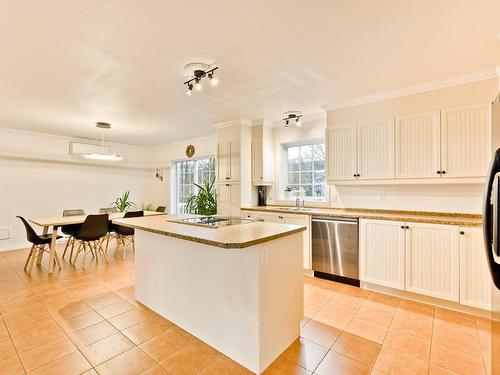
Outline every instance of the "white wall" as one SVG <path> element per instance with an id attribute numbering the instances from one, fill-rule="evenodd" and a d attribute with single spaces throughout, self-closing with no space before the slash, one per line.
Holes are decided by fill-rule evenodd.
<path id="1" fill-rule="evenodd" d="M 198 158 L 203 157 L 216 156 L 217 150 L 217 135 L 212 136 L 187 140 L 155 147 L 151 149 L 151 159 L 155 168 L 160 168 L 163 172 L 164 180 L 153 185 L 152 194 L 153 201 L 163 201 L 168 202 L 168 208 L 169 212 L 173 212 L 172 198 L 172 177 L 173 169 L 170 167 L 177 161 L 187 159 L 185 152 L 187 146 L 191 144 L 195 146 L 195 154 L 193 157 Z"/>
<path id="2" fill-rule="evenodd" d="M 295 125 L 291 125 L 287 128 L 282 125 L 282 122 L 274 123 L 273 136 L 275 144 L 276 154 L 276 180 L 274 185 L 270 188 L 268 196 L 268 204 L 279 204 L 282 197 L 281 192 L 277 190 L 283 188 L 280 182 L 286 179 L 286 174 L 280 174 L 280 171 L 286 170 L 286 168 L 282 168 L 280 164 L 287 162 L 282 155 L 282 144 L 287 144 L 297 142 L 301 142 L 305 140 L 311 140 L 324 139 L 325 135 L 326 121 L 326 113 L 302 118 L 302 127 L 296 127 Z"/>
<path id="3" fill-rule="evenodd" d="M 100 207 L 105 207 L 125 190 L 130 190 L 132 200 L 138 204 L 145 202 L 161 203 L 153 193 L 156 183 L 150 163 L 150 150 L 140 147 L 119 145 L 120 152 L 124 157 L 124 162 L 92 162 L 71 158 L 68 153 L 69 138 L 0 129 L 0 227 L 12 227 L 12 238 L 0 241 L 0 250 L 18 248 L 26 245 L 24 228 L 16 215 L 21 215 L 29 218 L 40 217 L 61 216 L 64 209 L 81 208 L 90 213 L 96 213 Z"/>

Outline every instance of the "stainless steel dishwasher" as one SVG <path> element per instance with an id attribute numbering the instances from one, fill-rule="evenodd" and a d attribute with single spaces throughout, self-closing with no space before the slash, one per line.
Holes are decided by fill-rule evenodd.
<path id="1" fill-rule="evenodd" d="M 326 217 L 312 217 L 312 264 L 315 276 L 345 283 L 352 285 L 359 286 L 359 258 L 358 235 L 358 219 Z"/>

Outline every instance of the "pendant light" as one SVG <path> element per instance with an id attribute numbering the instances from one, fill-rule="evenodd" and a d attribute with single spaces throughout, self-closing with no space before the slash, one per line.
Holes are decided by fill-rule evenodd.
<path id="1" fill-rule="evenodd" d="M 104 144 L 104 131 L 111 129 L 111 124 L 104 122 L 97 122 L 96 125 L 97 128 L 102 130 L 101 134 L 100 147 L 100 151 L 83 154 L 84 158 L 92 160 L 111 161 L 119 161 L 123 159 L 119 153 L 116 146 L 111 143 Z"/>

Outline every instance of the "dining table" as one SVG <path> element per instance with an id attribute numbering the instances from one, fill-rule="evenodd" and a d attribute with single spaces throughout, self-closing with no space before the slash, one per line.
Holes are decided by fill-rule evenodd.
<path id="1" fill-rule="evenodd" d="M 88 215 L 65 216 L 42 218 L 29 219 L 30 222 L 43 228 L 43 234 L 45 235 L 49 233 L 49 229 L 52 228 L 48 269 L 49 274 L 53 272 L 57 257 L 56 246 L 58 231 L 59 227 L 74 224 L 81 224 L 84 222 Z M 109 221 L 124 218 L 125 212 L 109 213 Z M 159 215 L 168 215 L 163 212 L 150 211 L 144 210 L 144 216 Z M 41 261 L 41 256 L 38 260 L 39 265 Z"/>

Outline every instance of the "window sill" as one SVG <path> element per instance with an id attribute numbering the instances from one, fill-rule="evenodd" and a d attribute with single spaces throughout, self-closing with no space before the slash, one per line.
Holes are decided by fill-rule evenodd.
<path id="1" fill-rule="evenodd" d="M 326 200 L 316 200 L 300 199 L 299 197 L 302 206 L 302 200 L 305 200 L 305 204 L 308 206 L 313 207 L 328 207 L 329 205 L 329 201 L 325 199 Z M 272 204 L 277 205 L 294 206 L 296 201 L 296 199 L 289 199 L 291 200 L 283 199 L 278 199 Z"/>

